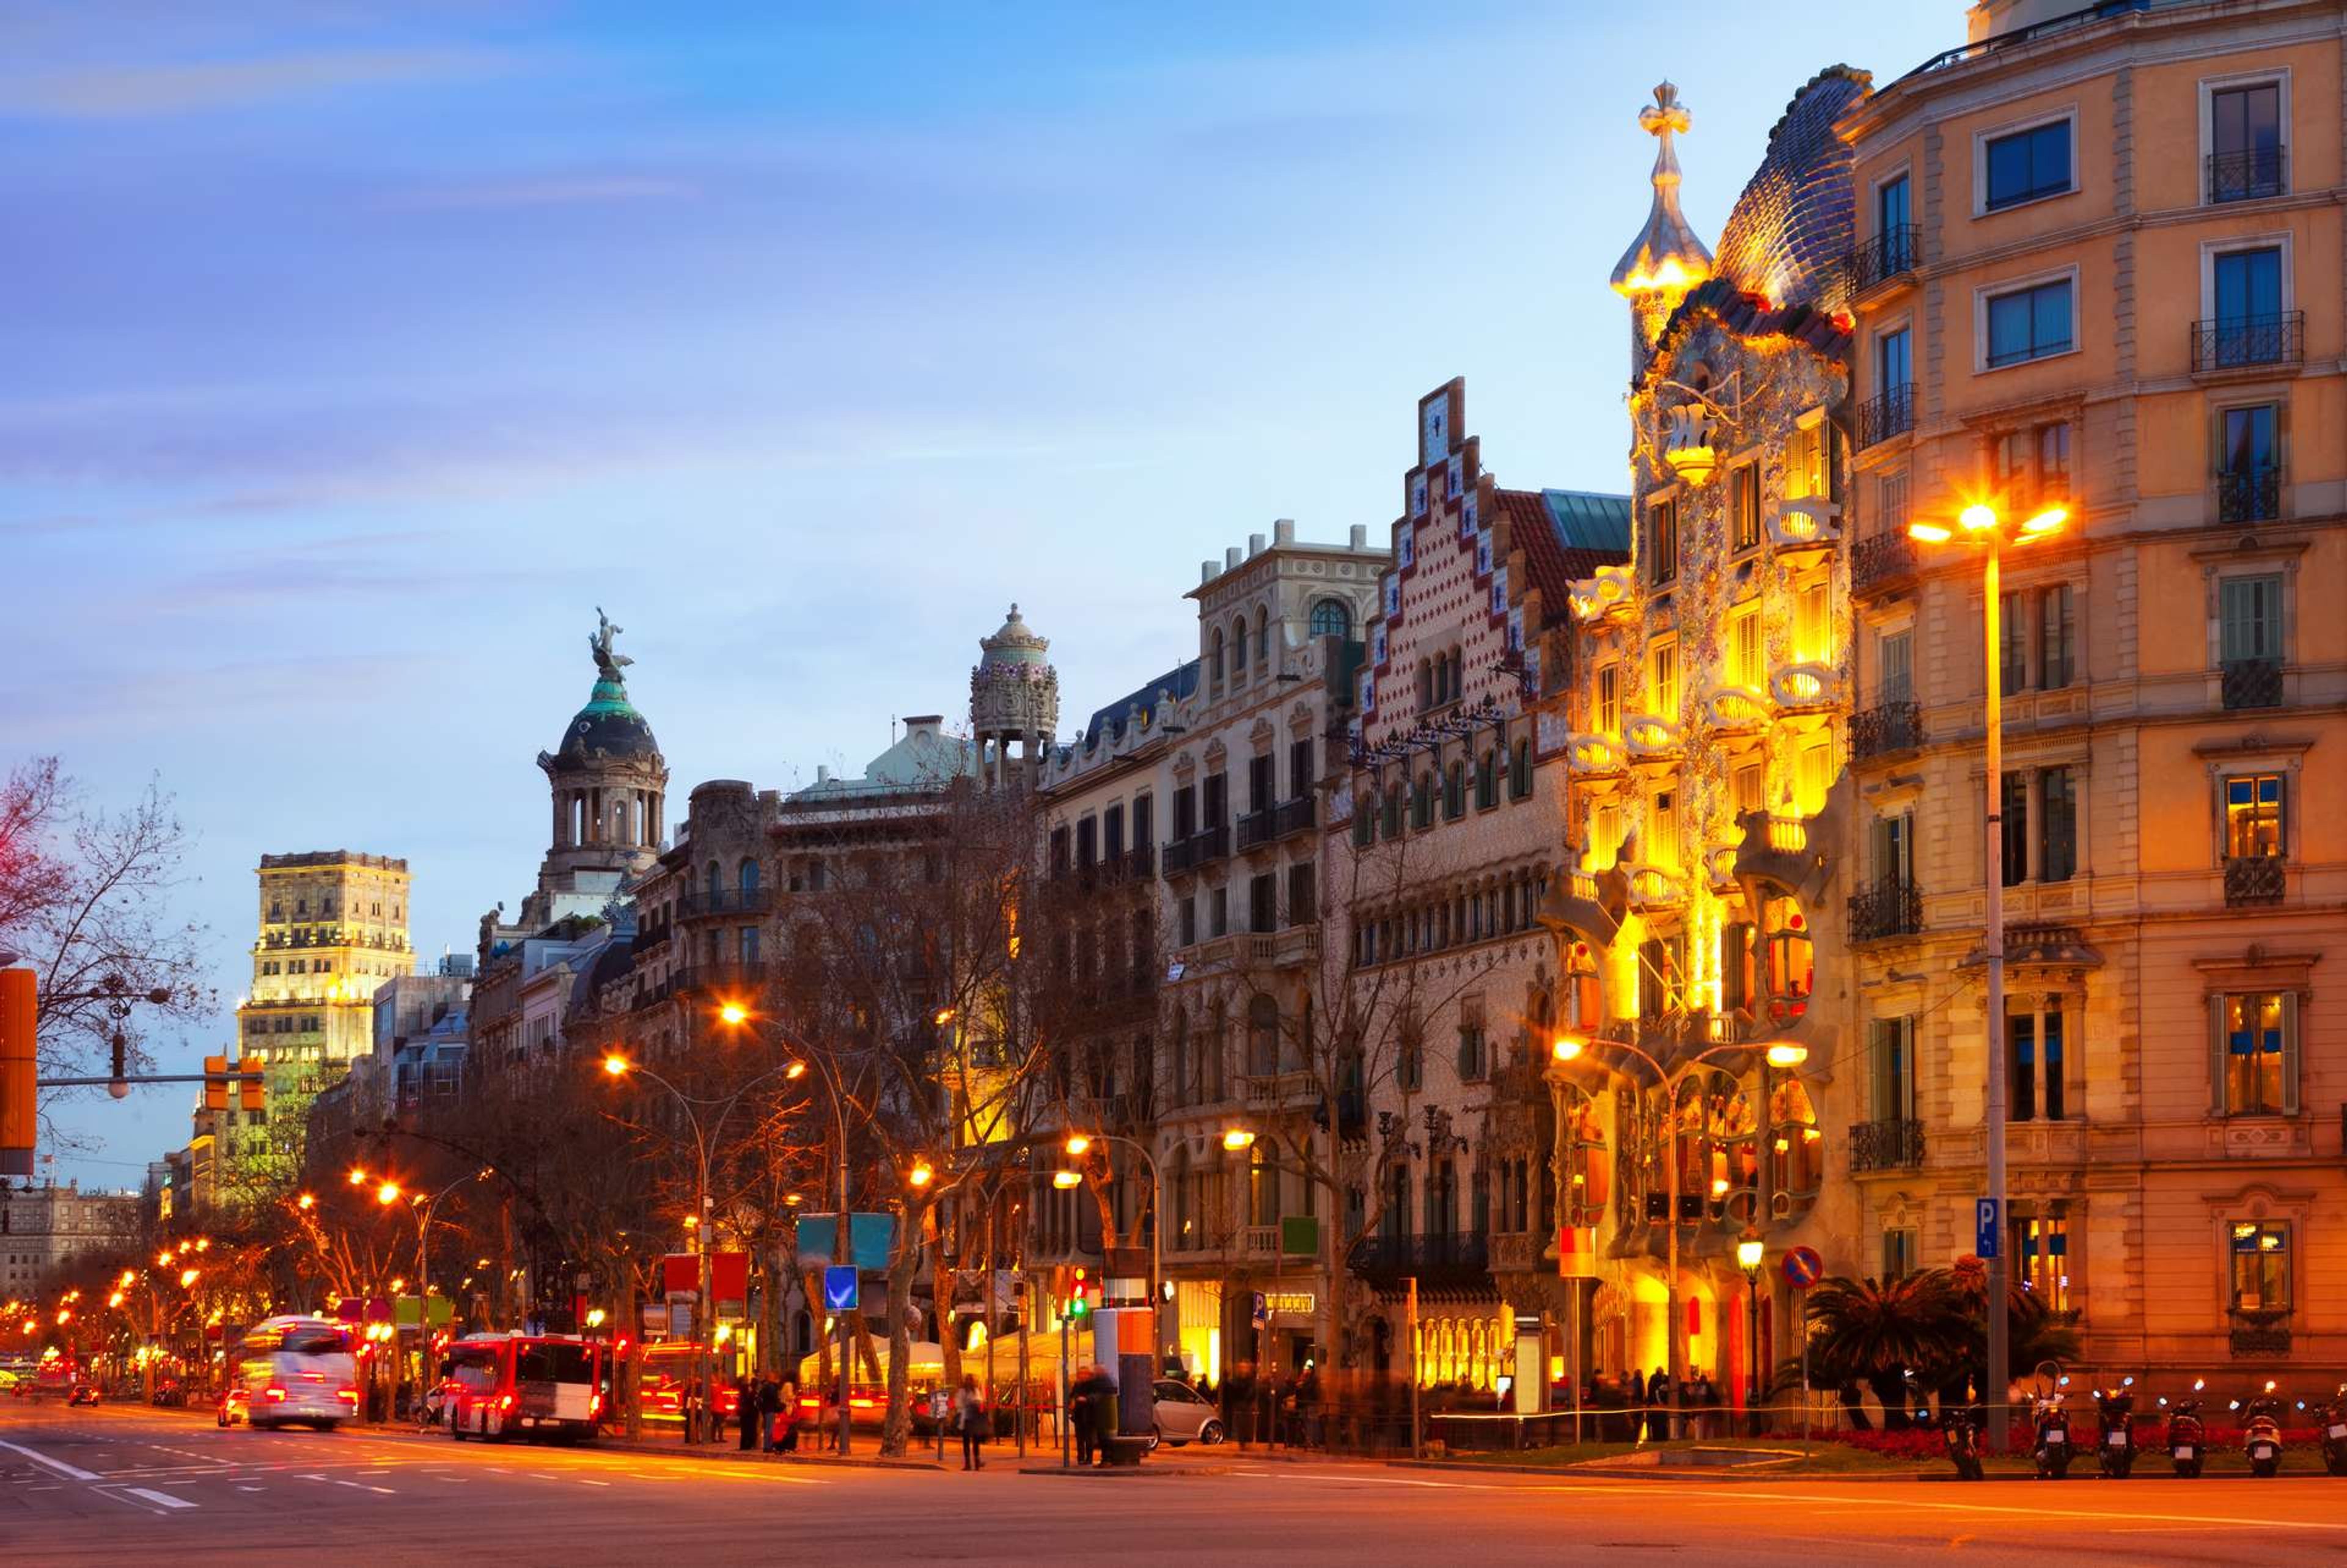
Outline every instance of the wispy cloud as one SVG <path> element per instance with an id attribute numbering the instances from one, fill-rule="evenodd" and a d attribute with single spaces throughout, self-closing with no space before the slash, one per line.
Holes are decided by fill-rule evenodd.
<path id="1" fill-rule="evenodd" d="M 257 58 L 161 64 L 90 66 L 0 77 L 0 115 L 74 119 L 138 118 L 223 109 L 366 87 L 476 78 L 512 68 L 511 59 L 500 54 L 473 49 L 399 48 L 324 51 Z"/>

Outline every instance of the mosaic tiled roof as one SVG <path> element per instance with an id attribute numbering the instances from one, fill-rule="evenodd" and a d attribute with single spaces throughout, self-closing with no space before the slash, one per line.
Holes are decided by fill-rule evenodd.
<path id="1" fill-rule="evenodd" d="M 1855 192 L 1852 148 L 1835 133 L 1835 121 L 1870 89 L 1870 74 L 1842 64 L 1821 70 L 1796 94 L 1771 132 L 1763 163 L 1742 191 L 1720 236 L 1714 276 L 1781 304 L 1806 303 L 1830 310 L 1845 307 L 1850 294 L 1846 261 L 1854 241 Z"/>
<path id="2" fill-rule="evenodd" d="M 1665 355 L 1686 323 L 1698 314 L 1709 314 L 1745 339 L 1780 336 L 1799 341 L 1821 356 L 1834 359 L 1847 355 L 1853 333 L 1850 318 L 1801 303 L 1772 308 L 1765 298 L 1739 290 L 1729 279 L 1717 278 L 1697 286 L 1680 302 L 1656 339 L 1655 357 Z"/>

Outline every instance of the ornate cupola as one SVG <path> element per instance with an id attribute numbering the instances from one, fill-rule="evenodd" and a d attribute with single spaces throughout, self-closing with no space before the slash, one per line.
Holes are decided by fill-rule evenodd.
<path id="1" fill-rule="evenodd" d="M 979 772 L 982 786 L 991 788 L 1020 781 L 1031 784 L 1038 779 L 1046 743 L 1055 733 L 1060 706 L 1056 671 L 1048 660 L 1049 641 L 1028 627 L 1014 602 L 1002 626 L 991 636 L 980 640 L 981 661 L 972 670 L 970 707 L 973 735 L 979 745 Z"/>
<path id="2" fill-rule="evenodd" d="M 1633 378 L 1641 374 L 1655 341 L 1671 313 L 1690 290 L 1712 276 L 1713 255 L 1688 225 L 1678 206 L 1681 174 L 1672 138 L 1689 130 L 1692 118 L 1678 99 L 1676 86 L 1665 80 L 1654 89 L 1655 104 L 1640 111 L 1639 125 L 1659 141 L 1652 174 L 1653 201 L 1646 222 L 1612 273 L 1611 286 L 1630 300 L 1633 312 Z"/>
<path id="3" fill-rule="evenodd" d="M 630 702 L 622 669 L 634 661 L 612 646 L 623 629 L 610 622 L 598 608 L 599 629 L 589 640 L 598 675 L 587 703 L 574 715 L 555 752 L 538 753 L 538 764 L 548 775 L 553 797 L 553 836 L 541 875 L 542 885 L 582 870 L 619 870 L 632 875 L 650 864 L 662 840 L 664 792 L 669 772 L 647 720 Z"/>

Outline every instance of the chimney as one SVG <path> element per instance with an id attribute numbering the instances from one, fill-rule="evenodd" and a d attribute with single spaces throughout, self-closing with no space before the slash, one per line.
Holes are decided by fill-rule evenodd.
<path id="1" fill-rule="evenodd" d="M 817 767 L 816 784 L 821 784 L 830 781 L 830 771 L 827 764 L 819 764 Z"/>
<path id="2" fill-rule="evenodd" d="M 1225 560 L 1225 570 L 1236 569 L 1243 560 L 1240 547 L 1226 547 Z"/>
<path id="3" fill-rule="evenodd" d="M 1274 543 L 1276 547 L 1290 547 L 1296 543 L 1296 524 L 1293 518 L 1282 518 L 1275 520 L 1274 530 Z"/>
<path id="4" fill-rule="evenodd" d="M 1348 548 L 1358 551 L 1368 549 L 1368 529 L 1366 525 L 1357 524 L 1351 527 L 1349 531 Z"/>
<path id="5" fill-rule="evenodd" d="M 1254 533 L 1248 537 L 1247 555 L 1251 559 L 1263 553 L 1266 546 L 1266 538 L 1262 533 Z"/>

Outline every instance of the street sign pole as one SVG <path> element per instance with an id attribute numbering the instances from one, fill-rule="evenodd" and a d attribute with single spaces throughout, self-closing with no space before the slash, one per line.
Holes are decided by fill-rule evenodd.
<path id="1" fill-rule="evenodd" d="M 1062 1469 L 1070 1468 L 1070 1329 L 1068 1317 L 1062 1313 L 1060 1322 L 1061 1349 L 1059 1377 L 1059 1421 Z"/>

